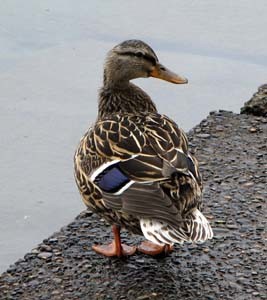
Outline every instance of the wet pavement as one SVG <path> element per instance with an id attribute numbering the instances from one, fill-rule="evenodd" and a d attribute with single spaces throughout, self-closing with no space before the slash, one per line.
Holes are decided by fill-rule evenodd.
<path id="1" fill-rule="evenodd" d="M 10 267 L 0 276 L 0 299 L 97 299 L 136 299 L 140 300 L 151 299 L 210 299 L 229 299 L 242 300 L 267 299 L 266 278 L 266 245 L 264 241 L 264 231 L 266 227 L 266 214 L 267 124 L 267 118 L 234 114 L 229 111 L 213 112 L 197 126 L 189 132 L 190 143 L 199 160 L 205 186 L 204 194 L 205 214 L 211 222 L 215 235 L 214 239 L 201 245 L 186 245 L 182 247 L 176 246 L 174 251 L 170 256 L 163 258 L 153 258 L 140 254 L 124 259 L 110 259 L 95 254 L 91 249 L 91 244 L 107 242 L 110 238 L 110 229 L 99 217 L 88 212 L 83 212 L 71 223 L 52 235 Z M 130 244 L 137 244 L 142 239 L 124 232 L 123 239 Z"/>

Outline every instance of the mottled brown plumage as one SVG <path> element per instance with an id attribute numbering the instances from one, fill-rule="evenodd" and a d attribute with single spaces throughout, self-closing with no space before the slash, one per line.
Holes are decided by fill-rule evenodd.
<path id="1" fill-rule="evenodd" d="M 74 157 L 76 182 L 83 200 L 87 207 L 106 219 L 109 223 L 122 227 L 134 233 L 143 234 L 151 241 L 160 245 L 165 244 L 171 245 L 175 242 L 182 243 L 186 241 L 203 241 L 212 237 L 212 231 L 205 217 L 199 212 L 202 186 L 196 159 L 188 151 L 188 143 L 184 132 L 170 119 L 166 116 L 158 113 L 155 105 L 149 96 L 141 89 L 129 81 L 135 78 L 152 76 L 175 83 L 186 83 L 187 80 L 173 73 L 160 64 L 153 50 L 143 42 L 136 40 L 122 42 L 108 53 L 104 69 L 104 83 L 99 93 L 98 117 L 95 123 L 86 133 L 81 140 Z M 96 247 L 95 251 L 108 255 L 113 253 L 104 250 Z M 117 249 L 114 255 L 118 254 Z"/>

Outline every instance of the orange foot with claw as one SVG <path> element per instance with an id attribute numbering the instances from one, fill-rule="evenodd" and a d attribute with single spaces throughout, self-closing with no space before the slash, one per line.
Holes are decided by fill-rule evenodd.
<path id="1" fill-rule="evenodd" d="M 137 247 L 138 251 L 152 256 L 156 256 L 161 254 L 166 255 L 167 255 L 173 251 L 173 246 L 168 244 L 162 245 L 158 245 L 149 241 L 144 241 Z"/>
<path id="2" fill-rule="evenodd" d="M 120 234 L 120 227 L 114 225 L 112 227 L 114 236 L 114 240 L 109 244 L 107 245 L 93 245 L 92 248 L 94 251 L 105 256 L 111 257 L 116 256 L 118 257 L 127 256 L 133 255 L 136 251 L 136 247 L 134 246 L 129 246 L 121 243 Z"/>

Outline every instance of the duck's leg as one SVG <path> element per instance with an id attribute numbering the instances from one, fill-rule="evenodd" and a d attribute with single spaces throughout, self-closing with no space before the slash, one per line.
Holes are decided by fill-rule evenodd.
<path id="1" fill-rule="evenodd" d="M 144 241 L 137 247 L 138 251 L 143 253 L 146 254 L 154 256 L 161 254 L 167 255 L 173 251 L 173 246 L 168 244 L 162 245 L 158 245 L 149 241 Z"/>
<path id="2" fill-rule="evenodd" d="M 94 251 L 100 254 L 111 257 L 114 256 L 120 257 L 123 256 L 128 256 L 133 255 L 136 251 L 136 247 L 134 246 L 129 246 L 121 243 L 120 232 L 120 227 L 116 225 L 113 225 L 112 228 L 114 236 L 114 240 L 109 244 L 107 245 L 93 245 L 92 248 Z"/>

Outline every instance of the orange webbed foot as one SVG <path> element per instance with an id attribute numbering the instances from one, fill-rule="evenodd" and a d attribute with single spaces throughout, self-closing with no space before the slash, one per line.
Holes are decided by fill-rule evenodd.
<path id="1" fill-rule="evenodd" d="M 115 241 L 112 241 L 110 244 L 106 245 L 93 245 L 92 248 L 95 252 L 103 255 L 109 257 L 113 257 L 118 256 L 116 257 L 128 256 L 133 255 L 136 251 L 136 247 L 134 246 L 129 246 L 124 244 L 118 245 L 116 245 Z"/>
<path id="2" fill-rule="evenodd" d="M 171 245 L 166 244 L 164 245 L 158 245 L 149 241 L 143 241 L 137 248 L 139 252 L 153 256 L 156 256 L 162 254 L 167 255 L 173 251 L 173 246 Z"/>

